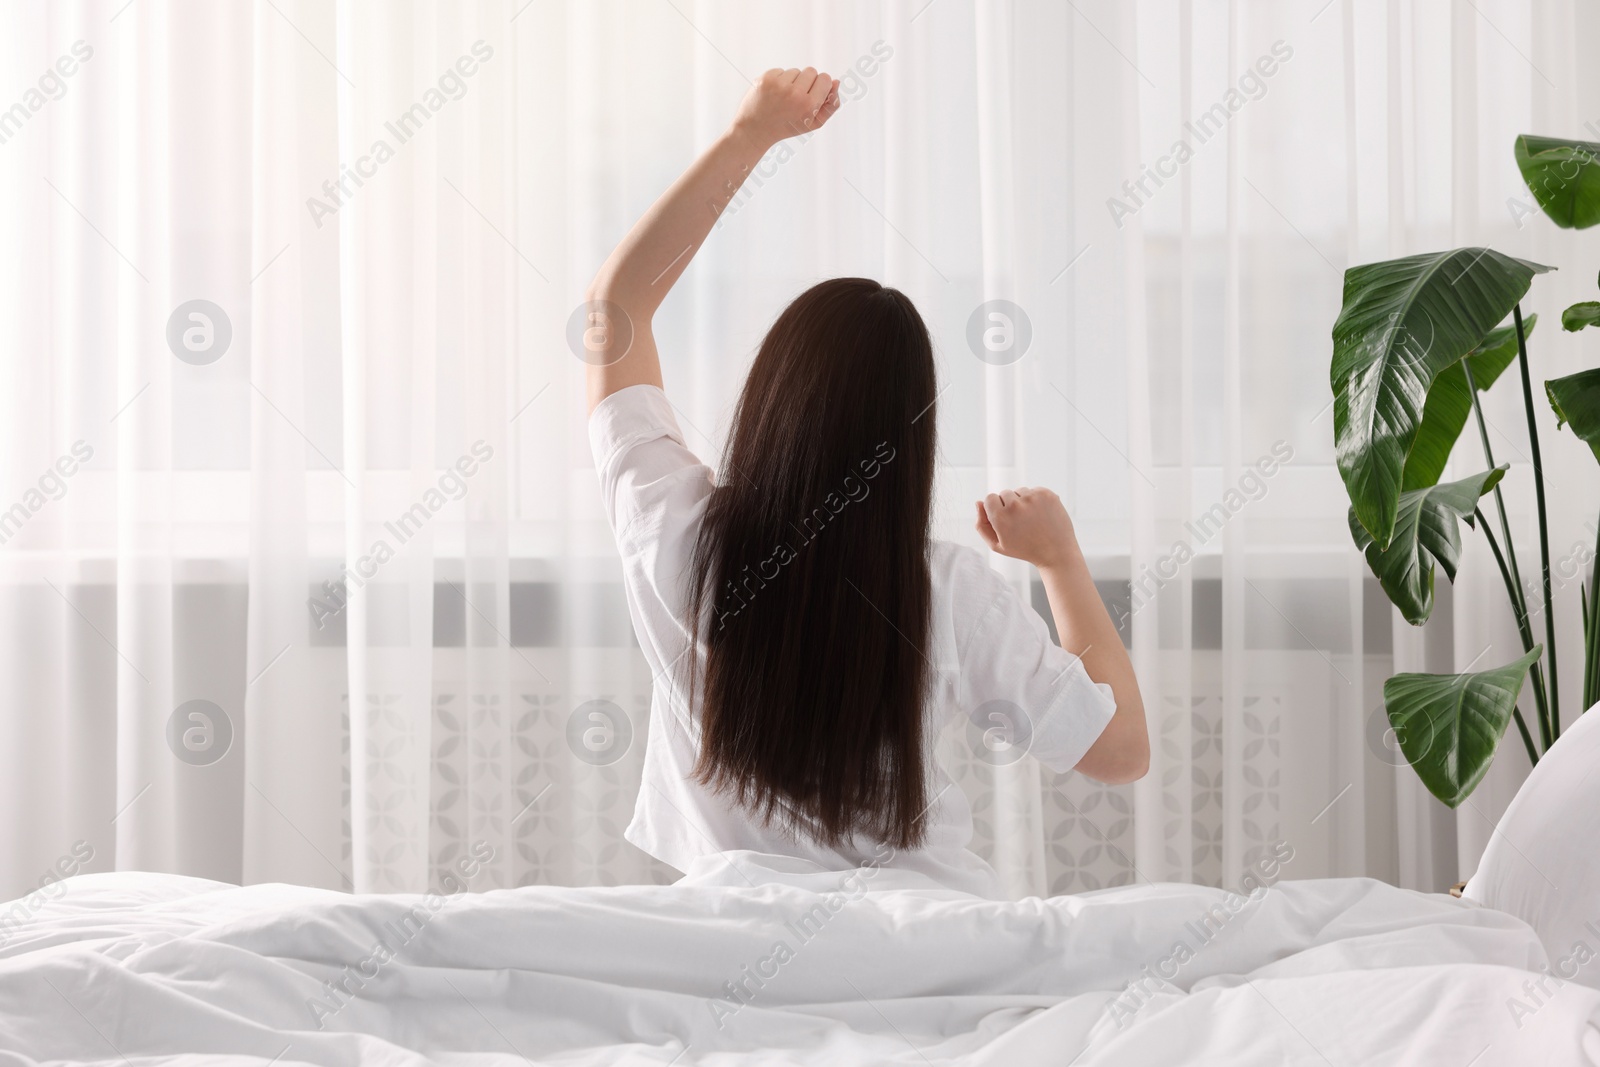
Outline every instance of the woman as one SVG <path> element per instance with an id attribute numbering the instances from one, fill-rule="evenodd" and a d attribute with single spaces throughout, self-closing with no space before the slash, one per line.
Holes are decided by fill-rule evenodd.
<path id="1" fill-rule="evenodd" d="M 928 331 L 905 295 L 864 279 L 833 279 L 804 292 L 779 316 L 758 350 L 735 415 L 720 483 L 688 448 L 664 393 L 651 317 L 754 165 L 777 141 L 822 127 L 839 108 L 838 81 L 809 69 L 767 72 L 749 92 L 731 126 L 649 210 L 606 261 L 590 288 L 582 323 L 592 446 L 606 508 L 621 551 L 632 619 L 655 681 L 643 781 L 628 840 L 680 871 L 732 849 L 794 857 L 834 871 L 866 864 L 916 869 L 949 887 L 988 896 L 1002 895 L 995 872 L 967 848 L 973 830 L 967 802 L 931 758 L 934 737 L 955 714 L 1061 771 L 1073 768 L 1107 783 L 1132 782 L 1148 769 L 1148 739 L 1138 684 L 1057 496 L 1046 489 L 1006 490 L 977 502 L 976 530 L 992 550 L 1036 565 L 1062 642 L 1057 648 L 1038 615 L 971 549 L 929 540 L 935 453 L 935 367 Z"/>

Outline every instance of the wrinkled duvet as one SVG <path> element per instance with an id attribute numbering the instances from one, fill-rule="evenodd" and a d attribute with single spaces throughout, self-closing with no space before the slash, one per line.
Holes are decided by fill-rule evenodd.
<path id="1" fill-rule="evenodd" d="M 698 872 L 676 886 L 513 890 L 440 896 L 361 896 L 276 884 L 239 887 L 186 877 L 130 873 L 79 876 L 5 932 L 0 949 L 0 1064 L 162 1062 L 349 1065 L 474 1064 L 1029 1064 L 1577 1064 L 1600 1063 L 1600 993 L 1549 959 L 1532 930 L 1516 918 L 1473 904 L 1360 879 L 1283 882 L 1247 896 L 1183 884 L 1143 885 L 1068 897 L 996 903 L 935 888 L 902 871 L 784 873 L 753 862 Z"/>

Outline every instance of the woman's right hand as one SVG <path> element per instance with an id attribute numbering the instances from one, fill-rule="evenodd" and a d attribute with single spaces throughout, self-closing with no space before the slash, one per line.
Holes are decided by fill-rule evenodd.
<path id="1" fill-rule="evenodd" d="M 1042 570 L 1068 562 L 1078 550 L 1072 521 L 1057 494 L 1047 488 L 1020 488 L 990 494 L 977 504 L 977 531 L 994 552 L 1031 563 Z"/>
<path id="2" fill-rule="evenodd" d="M 768 70 L 756 82 L 743 99 L 732 127 L 758 144 L 763 150 L 784 139 L 811 132 L 821 127 L 839 109 L 838 80 L 809 67 L 804 69 Z"/>

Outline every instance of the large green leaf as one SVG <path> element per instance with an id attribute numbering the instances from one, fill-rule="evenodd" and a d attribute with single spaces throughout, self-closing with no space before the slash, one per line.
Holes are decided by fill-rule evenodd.
<path id="1" fill-rule="evenodd" d="M 1487 391 L 1518 354 L 1518 344 L 1514 323 L 1492 330 L 1463 361 L 1455 363 L 1438 374 L 1429 390 L 1418 430 L 1403 470 L 1402 491 L 1424 488 L 1436 484 L 1471 413 L 1472 403 L 1464 367 L 1470 367 L 1473 381 L 1479 392 Z M 1524 336 L 1531 335 L 1538 318 L 1537 314 L 1529 314 L 1524 321 Z"/>
<path id="2" fill-rule="evenodd" d="M 1600 223 L 1600 144 L 1522 134 L 1515 142 L 1515 159 L 1528 187 L 1546 214 L 1560 227 L 1582 229 Z"/>
<path id="3" fill-rule="evenodd" d="M 1404 464 L 1417 432 L 1428 391 L 1438 374 L 1473 350 L 1497 324 L 1507 317 L 1528 289 L 1533 275 L 1551 268 L 1505 256 L 1487 248 L 1466 248 L 1353 267 L 1345 273 L 1343 308 L 1333 328 L 1334 351 L 1329 374 L 1334 395 L 1336 459 L 1358 520 L 1384 548 L 1393 537 Z"/>
<path id="4" fill-rule="evenodd" d="M 1401 494 L 1394 536 L 1387 549 L 1380 548 L 1356 518 L 1353 507 L 1348 518 L 1352 535 L 1387 595 L 1411 625 L 1420 625 L 1428 620 L 1433 604 L 1435 562 L 1453 583 L 1461 549 L 1458 520 L 1465 520 L 1470 526 L 1478 500 L 1500 480 L 1508 468 L 1504 465 L 1461 480 Z"/>
<path id="5" fill-rule="evenodd" d="M 1558 427 L 1563 424 L 1569 425 L 1576 436 L 1588 444 L 1600 461 L 1600 369 L 1593 369 L 1545 382 L 1547 395 L 1558 419 Z"/>
<path id="6" fill-rule="evenodd" d="M 1401 673 L 1393 676 L 1384 684 L 1384 699 L 1388 717 L 1403 754 L 1432 794 L 1453 809 L 1469 796 L 1486 772 L 1515 708 L 1527 670 L 1540 656 L 1544 646 L 1536 646 L 1528 654 L 1502 667 L 1482 672 L 1447 675 Z"/>

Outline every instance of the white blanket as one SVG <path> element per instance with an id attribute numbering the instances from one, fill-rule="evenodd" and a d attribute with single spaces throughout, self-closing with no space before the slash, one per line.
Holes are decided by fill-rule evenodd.
<path id="1" fill-rule="evenodd" d="M 359 896 L 281 885 L 238 887 L 192 878 L 133 873 L 79 876 L 20 925 L 0 932 L 0 1064 L 162 1062 L 187 1051 L 195 1063 L 314 1064 L 884 1064 L 1338 1064 L 1582 1064 L 1600 1061 L 1600 992 L 1539 974 L 1550 964 L 1535 934 L 1521 921 L 1487 908 L 1360 879 L 1283 882 L 1250 898 L 1183 884 L 1148 885 L 1068 897 L 995 903 L 928 887 L 906 872 L 786 873 L 747 856 L 739 867 L 709 868 L 672 887 L 536 888 L 439 897 Z"/>

